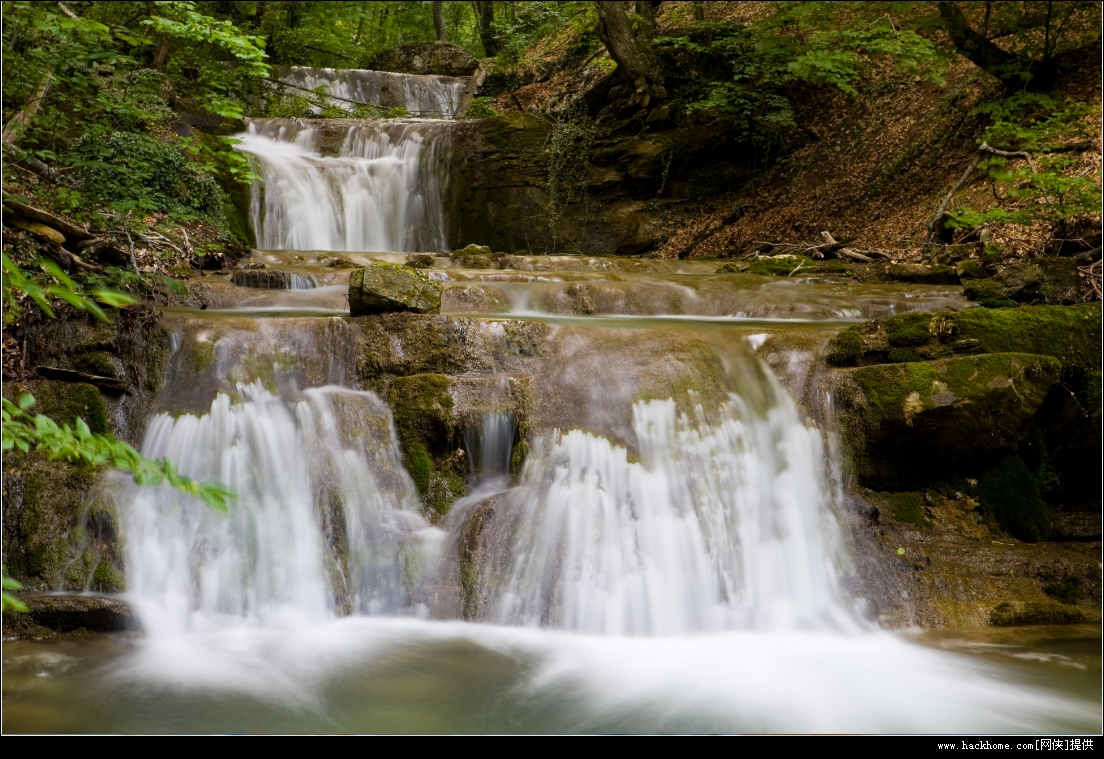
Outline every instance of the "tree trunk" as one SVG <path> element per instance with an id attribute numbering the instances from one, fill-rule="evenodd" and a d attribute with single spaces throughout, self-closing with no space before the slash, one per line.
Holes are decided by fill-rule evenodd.
<path id="1" fill-rule="evenodd" d="M 938 5 L 943 24 L 957 50 L 965 57 L 980 68 L 998 79 L 1010 90 L 1024 89 L 1038 91 L 1049 89 L 1056 83 L 1057 71 L 1053 65 L 1034 61 L 1029 58 L 1005 51 L 970 26 L 956 2 L 940 1 Z"/>
<path id="2" fill-rule="evenodd" d="M 640 19 L 640 24 L 637 30 L 637 37 L 645 41 L 650 44 L 655 35 L 656 17 L 661 2 L 657 2 L 650 0 L 638 0 L 635 4 L 636 12 Z"/>
<path id="3" fill-rule="evenodd" d="M 693 3 L 693 13 L 695 21 L 701 22 L 706 20 L 705 7 L 705 3 L 699 0 L 694 2 Z"/>
<path id="4" fill-rule="evenodd" d="M 169 52 L 169 46 L 166 40 L 162 38 L 154 55 L 151 65 L 152 69 L 159 72 L 163 71 Z"/>
<path id="5" fill-rule="evenodd" d="M 29 124 L 38 110 L 47 92 L 52 76 L 52 69 L 48 69 L 43 75 L 27 103 L 16 115 L 12 117 L 4 127 L 2 135 L 3 144 L 13 144 Z"/>
<path id="6" fill-rule="evenodd" d="M 494 57 L 499 50 L 494 21 L 494 0 L 478 0 L 475 3 L 479 25 L 480 34 L 486 57 Z"/>
<path id="7" fill-rule="evenodd" d="M 634 34 L 622 2 L 601 0 L 597 3 L 599 15 L 596 32 L 617 64 L 620 75 L 635 89 L 630 103 L 639 103 L 642 109 L 647 109 L 651 100 L 666 98 L 667 94 L 663 85 L 664 76 L 651 49 L 650 40 L 655 28 Z M 654 9 L 649 2 L 650 8 L 654 25 Z M 644 3 L 638 3 L 639 9 Z"/>
<path id="8" fill-rule="evenodd" d="M 441 0 L 433 0 L 432 5 L 432 14 L 437 40 L 441 42 L 448 42 L 448 37 L 443 10 L 443 4 Z"/>

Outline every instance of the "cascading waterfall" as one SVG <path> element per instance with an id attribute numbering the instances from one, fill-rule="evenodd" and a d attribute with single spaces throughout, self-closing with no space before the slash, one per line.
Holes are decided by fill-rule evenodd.
<path id="1" fill-rule="evenodd" d="M 630 461 L 627 449 L 581 429 L 562 434 L 543 455 L 533 456 L 512 502 L 519 514 L 506 581 L 495 580 L 492 618 L 500 623 L 551 626 L 592 634 L 660 635 L 727 629 L 855 628 L 856 622 L 841 603 L 834 564 L 838 557 L 837 528 L 830 512 L 822 467 L 823 449 L 819 433 L 803 424 L 794 402 L 783 392 L 777 392 L 778 404 L 761 417 L 753 412 L 734 394 L 711 421 L 698 406 L 695 420 L 677 412 L 674 400 L 639 402 L 633 407 L 633 422 L 640 449 L 640 461 Z"/>
<path id="2" fill-rule="evenodd" d="M 331 104 L 351 111 L 358 104 L 374 105 L 387 108 L 402 107 L 412 115 L 431 118 L 453 118 L 468 79 L 464 77 L 405 74 L 368 70 L 296 67 L 289 67 L 281 77 L 283 81 L 305 91 L 321 87 L 332 97 Z"/>
<path id="3" fill-rule="evenodd" d="M 237 148 L 257 158 L 260 178 L 252 190 L 251 219 L 259 248 L 274 250 L 368 251 L 385 252 L 447 250 L 447 242 L 441 183 L 448 147 L 448 122 L 416 121 L 351 122 L 338 137 L 341 143 L 334 156 L 322 148 L 327 136 L 321 128 L 302 121 L 283 119 L 259 119 L 252 121 Z"/>
<path id="4" fill-rule="evenodd" d="M 417 510 L 409 478 L 402 469 L 388 410 L 375 396 L 338 387 L 320 387 L 304 391 L 298 399 L 287 403 L 257 384 L 237 386 L 238 400 L 219 392 L 207 414 L 157 415 L 151 420 L 142 450 L 146 456 L 172 459 L 186 476 L 225 483 L 239 496 L 226 517 L 166 488 L 134 490 L 127 516 L 131 592 L 142 602 L 143 618 L 154 636 L 200 629 L 217 619 L 263 622 L 289 614 L 316 623 L 332 618 L 336 612 L 401 613 L 412 610 L 410 568 L 430 563 L 438 531 L 431 529 Z"/>

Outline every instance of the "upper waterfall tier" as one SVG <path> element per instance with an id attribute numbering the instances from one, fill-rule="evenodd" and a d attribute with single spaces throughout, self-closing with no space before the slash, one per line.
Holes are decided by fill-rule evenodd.
<path id="1" fill-rule="evenodd" d="M 277 250 L 371 251 L 381 252 L 446 250 L 447 242 L 441 187 L 447 162 L 449 123 L 400 119 L 376 122 L 331 120 L 315 123 L 288 119 L 260 119 L 252 121 L 238 148 L 258 158 L 261 181 L 253 185 L 251 219 L 259 248 Z"/>
<path id="2" fill-rule="evenodd" d="M 284 82 L 306 90 L 314 90 L 322 86 L 326 93 L 334 98 L 333 104 L 350 111 L 357 104 L 376 105 L 389 108 L 402 107 L 413 115 L 429 118 L 450 118 L 454 116 L 462 94 L 468 80 L 464 77 L 452 77 L 404 74 L 369 70 L 293 67 L 284 72 L 281 78 Z"/>

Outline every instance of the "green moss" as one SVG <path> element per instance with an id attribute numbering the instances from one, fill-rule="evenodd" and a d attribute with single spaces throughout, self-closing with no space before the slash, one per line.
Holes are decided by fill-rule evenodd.
<path id="1" fill-rule="evenodd" d="M 908 523 L 923 528 L 932 526 L 925 516 L 923 498 L 919 493 L 913 492 L 892 493 L 883 492 L 878 494 L 886 507 L 887 514 L 890 518 L 896 521 Z"/>
<path id="2" fill-rule="evenodd" d="M 1087 615 L 1078 608 L 1064 604 L 1051 602 L 1032 602 L 1023 604 L 1002 603 L 991 611 L 989 621 L 990 625 L 1003 626 L 1045 624 L 1067 624 L 1087 622 Z"/>
<path id="3" fill-rule="evenodd" d="M 1006 532 L 1021 540 L 1034 543 L 1043 537 L 1047 528 L 1047 512 L 1034 478 L 1019 456 L 1007 456 L 979 481 L 980 500 Z"/>
<path id="4" fill-rule="evenodd" d="M 520 471 L 529 453 L 530 448 L 528 442 L 523 439 L 518 442 L 512 450 L 510 468 L 512 474 L 517 475 Z"/>
<path id="5" fill-rule="evenodd" d="M 848 327 L 835 335 L 829 343 L 826 357 L 829 364 L 836 366 L 853 366 L 863 354 L 863 346 L 861 336 L 857 327 Z"/>
<path id="6" fill-rule="evenodd" d="M 787 256 L 779 258 L 758 258 L 750 263 L 749 272 L 753 274 L 768 276 L 788 276 L 793 273 L 799 273 L 803 271 L 811 272 L 815 271 L 814 261 L 805 257 L 791 257 Z"/>
<path id="7" fill-rule="evenodd" d="M 441 453 L 448 451 L 450 437 L 455 427 L 453 401 L 449 391 L 452 382 L 449 377 L 438 374 L 420 374 L 396 378 L 391 383 L 387 395 L 401 443 L 405 449 L 416 443 L 424 446 L 427 451 Z"/>
<path id="8" fill-rule="evenodd" d="M 433 472 L 432 462 L 424 446 L 416 441 L 404 446 L 403 455 L 403 462 L 413 481 L 419 493 L 424 494 L 428 489 Z"/>
<path id="9" fill-rule="evenodd" d="M 116 378 L 120 375 L 112 353 L 104 351 L 89 351 L 76 357 L 73 362 L 74 369 L 98 376 Z"/>
<path id="10" fill-rule="evenodd" d="M 892 363 L 902 363 L 923 361 L 924 357 L 914 348 L 904 348 L 896 347 L 890 349 L 887 355 L 888 361 Z"/>
<path id="11" fill-rule="evenodd" d="M 931 337 L 929 326 L 933 316 L 928 313 L 909 313 L 889 319 L 885 324 L 886 333 L 891 347 L 911 347 L 925 344 Z"/>
<path id="12" fill-rule="evenodd" d="M 448 513 L 453 502 L 467 493 L 467 486 L 463 479 L 453 472 L 446 470 L 442 470 L 435 473 L 427 490 L 427 504 L 433 511 L 442 516 Z"/>
<path id="13" fill-rule="evenodd" d="M 1067 367 L 1078 367 L 1088 370 L 1100 370 L 1102 304 L 1100 302 L 1073 306 L 1026 306 L 996 311 L 981 309 L 971 309 L 948 316 L 942 329 L 956 339 L 976 339 L 984 352 L 1021 352 L 1052 356 L 1060 360 Z"/>
<path id="14" fill-rule="evenodd" d="M 1043 593 L 1061 603 L 1068 604 L 1076 604 L 1085 595 L 1080 578 L 1070 575 L 1061 578 L 1051 575 L 1045 578 L 1042 587 Z"/>
<path id="15" fill-rule="evenodd" d="M 964 293 L 969 300 L 976 301 L 985 309 L 998 309 L 1016 307 L 1018 304 L 1004 295 L 1003 290 L 1000 284 L 990 279 L 972 279 L 963 283 Z"/>
<path id="16" fill-rule="evenodd" d="M 108 561 L 101 561 L 94 572 L 92 580 L 92 589 L 101 592 L 106 592 L 115 593 L 125 591 L 125 579 L 122 573 L 113 564 Z"/>
<path id="17" fill-rule="evenodd" d="M 95 386 L 83 383 L 72 383 L 49 381 L 42 381 L 33 386 L 31 391 L 37 401 L 31 413 L 47 415 L 59 424 L 74 425 L 77 418 L 83 419 L 93 433 L 106 433 L 110 431 L 107 412 L 101 393 Z"/>

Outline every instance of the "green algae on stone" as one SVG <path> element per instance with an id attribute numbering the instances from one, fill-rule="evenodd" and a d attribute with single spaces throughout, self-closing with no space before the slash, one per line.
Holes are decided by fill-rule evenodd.
<path id="1" fill-rule="evenodd" d="M 422 271 L 406 266 L 384 262 L 375 262 L 367 267 L 354 270 L 350 275 L 349 292 L 350 311 L 353 317 L 395 311 L 412 311 L 418 313 L 432 313 L 440 310 L 442 286 L 428 278 Z"/>
<path id="2" fill-rule="evenodd" d="M 36 403 L 29 412 L 34 415 L 44 414 L 59 424 L 74 426 L 77 418 L 83 419 L 93 433 L 102 434 L 110 431 L 107 410 L 103 397 L 99 389 L 90 384 L 44 380 L 27 384 L 28 391 L 35 397 Z"/>
<path id="3" fill-rule="evenodd" d="M 923 506 L 923 498 L 918 492 L 905 492 L 897 493 L 883 492 L 878 494 L 887 511 L 887 515 L 892 519 L 919 527 L 930 527 L 931 523 L 926 518 Z"/>
<path id="4" fill-rule="evenodd" d="M 1019 456 L 1009 456 L 1004 458 L 980 480 L 978 488 L 982 505 L 988 509 L 1007 533 L 1023 541 L 1033 543 L 1038 541 L 1045 535 L 1048 525 L 1048 518 L 1045 505 L 1040 495 L 1035 478 Z"/>

